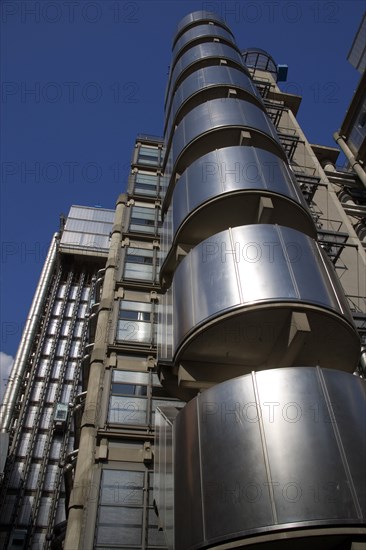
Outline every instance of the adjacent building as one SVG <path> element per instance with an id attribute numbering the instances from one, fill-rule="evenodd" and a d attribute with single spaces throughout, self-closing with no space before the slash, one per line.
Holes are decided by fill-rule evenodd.
<path id="1" fill-rule="evenodd" d="M 354 38 L 352 45 L 349 52 L 347 56 L 348 61 L 362 74 L 365 71 L 366 65 L 366 11 Z"/>
<path id="2" fill-rule="evenodd" d="M 364 185 L 357 171 L 336 168 L 338 149 L 309 143 L 295 118 L 302 98 L 279 90 L 277 65 L 269 54 L 255 48 L 242 53 L 224 19 L 203 10 L 188 15 L 179 24 L 173 41 L 172 60 L 166 96 L 164 137 L 137 135 L 126 193 L 118 197 L 115 210 L 73 206 L 60 234 L 55 235 L 40 280 L 5 397 L 1 420 L 3 442 L 10 447 L 1 485 L 0 539 L 5 548 L 39 548 L 71 550 L 241 548 L 245 546 L 267 548 L 358 548 L 366 539 L 365 433 L 366 311 L 366 234 L 360 231 L 344 195 L 351 188 L 363 201 Z"/>

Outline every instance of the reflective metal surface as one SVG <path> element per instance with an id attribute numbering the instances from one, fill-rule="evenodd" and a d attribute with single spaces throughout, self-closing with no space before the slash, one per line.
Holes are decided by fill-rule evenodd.
<path id="1" fill-rule="evenodd" d="M 167 119 L 165 131 L 166 140 L 167 142 L 171 132 L 171 128 L 180 110 L 184 108 L 186 103 L 195 95 L 209 88 L 226 87 L 230 87 L 241 90 L 249 94 L 262 105 L 262 99 L 257 89 L 253 84 L 250 77 L 242 70 L 227 66 L 221 66 L 217 65 L 199 69 L 187 77 L 176 90 L 170 109 L 170 104 L 167 110 Z M 230 90 L 226 90 L 226 98 Z"/>
<path id="2" fill-rule="evenodd" d="M 168 87 L 166 104 L 168 103 L 169 95 L 174 92 L 176 81 L 187 68 L 198 62 L 202 62 L 211 58 L 230 60 L 246 70 L 243 62 L 242 57 L 238 51 L 229 45 L 213 42 L 211 43 L 205 43 L 194 46 L 182 55 L 177 62 L 171 74 Z"/>
<path id="3" fill-rule="evenodd" d="M 163 252 L 171 255 L 170 267 L 163 265 L 162 269 L 163 275 L 166 269 L 172 270 L 176 263 L 176 247 L 181 243 L 195 245 L 214 234 L 227 228 L 248 224 L 259 223 L 264 216 L 266 223 L 278 224 L 294 228 L 316 239 L 316 229 L 302 193 L 287 163 L 269 151 L 255 147 L 237 146 L 217 150 L 204 155 L 190 165 L 182 174 L 175 186 L 170 207 L 164 219 L 163 234 Z M 264 197 L 270 198 L 269 209 L 265 208 Z"/>
<path id="4" fill-rule="evenodd" d="M 216 385 L 188 403 L 175 419 L 173 426 L 174 449 L 166 447 L 165 462 L 171 457 L 174 463 L 174 496 L 175 550 L 197 549 L 236 540 L 232 548 L 240 546 L 240 539 L 256 534 L 256 542 L 264 542 L 270 533 L 273 541 L 281 540 L 286 529 L 286 548 L 305 548 L 303 540 L 292 537 L 302 531 L 302 537 L 312 536 L 308 540 L 308 545 L 320 543 L 314 530 L 329 527 L 328 535 L 345 532 L 350 536 L 365 533 L 366 509 L 366 479 L 363 471 L 366 460 L 366 381 L 349 374 L 320 368 L 298 367 L 254 373 Z M 323 545 L 316 548 L 340 548 L 336 544 L 332 547 L 325 537 Z"/>
<path id="5" fill-rule="evenodd" d="M 173 334 L 173 320 L 172 293 L 170 289 L 169 291 L 161 295 L 158 311 L 158 354 L 160 359 L 166 360 L 171 360 L 173 354 L 172 350 Z"/>
<path id="6" fill-rule="evenodd" d="M 209 37 L 222 39 L 231 43 L 235 48 L 236 45 L 232 35 L 229 31 L 217 25 L 207 24 L 201 24 L 187 30 L 177 41 L 172 52 L 172 65 L 174 65 L 176 59 L 182 49 L 191 42 L 202 38 Z"/>
<path id="7" fill-rule="evenodd" d="M 159 524 L 164 528 L 164 532 L 168 547 L 172 548 L 174 544 L 174 475 L 173 452 L 173 422 L 177 415 L 179 410 L 173 407 L 157 407 L 155 411 L 155 431 L 156 435 L 154 445 L 154 502 L 159 514 Z"/>
<path id="8" fill-rule="evenodd" d="M 9 430 L 11 423 L 14 410 L 18 403 L 19 395 L 19 391 L 24 380 L 27 364 L 34 343 L 37 327 L 43 311 L 46 297 L 49 292 L 49 286 L 53 275 L 56 262 L 57 248 L 59 244 L 59 234 L 55 233 L 51 242 L 40 277 L 39 281 L 28 315 L 24 328 L 19 347 L 12 368 L 11 373 L 0 408 L 0 430 L 6 432 Z"/>
<path id="9" fill-rule="evenodd" d="M 204 361 L 207 366 L 211 364 L 224 364 L 223 373 L 229 364 L 240 365 L 243 373 L 256 369 L 291 366 L 298 364 L 309 366 L 318 365 L 352 372 L 357 365 L 360 349 L 359 340 L 348 305 L 333 267 L 317 243 L 302 233 L 289 228 L 273 225 L 248 225 L 223 231 L 197 245 L 181 262 L 174 273 L 173 284 L 173 351 L 175 361 Z M 303 326 L 298 328 L 298 316 Z"/>
<path id="10" fill-rule="evenodd" d="M 204 22 L 212 22 L 217 23 L 221 26 L 225 28 L 231 33 L 230 29 L 228 28 L 224 19 L 216 13 L 209 11 L 201 10 L 189 13 L 188 15 L 181 19 L 177 26 L 175 37 L 179 36 L 182 32 L 184 28 L 190 26 L 195 23 Z"/>
<path id="11" fill-rule="evenodd" d="M 232 98 L 210 100 L 198 106 L 187 114 L 176 128 L 170 150 L 173 172 L 177 170 L 181 173 L 196 159 L 211 150 L 218 148 L 218 143 L 225 144 L 225 138 L 224 129 L 236 129 L 240 130 L 247 129 L 264 137 L 264 141 L 269 138 L 278 150 L 279 157 L 284 155 L 277 133 L 273 124 L 261 108 L 251 102 Z M 201 149 L 198 138 L 202 138 L 206 134 L 210 134 L 210 141 Z M 221 131 L 216 142 L 212 133 L 217 130 Z M 188 155 L 189 147 L 194 141 L 194 147 Z M 240 145 L 240 131 L 237 136 L 237 144 Z M 225 145 L 234 145 L 234 143 L 229 143 Z"/>

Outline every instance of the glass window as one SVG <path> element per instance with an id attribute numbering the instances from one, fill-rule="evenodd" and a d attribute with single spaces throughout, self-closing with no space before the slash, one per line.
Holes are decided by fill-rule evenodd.
<path id="1" fill-rule="evenodd" d="M 59 460 L 60 458 L 61 449 L 62 441 L 59 439 L 54 439 L 51 446 L 50 458 Z M 46 437 L 46 436 L 47 435 L 43 436 Z"/>
<path id="2" fill-rule="evenodd" d="M 70 362 L 68 362 L 65 375 L 65 379 L 68 380 L 73 380 L 75 376 L 75 374 L 77 363 L 72 361 Z"/>
<path id="3" fill-rule="evenodd" d="M 111 230 L 113 225 L 110 223 L 99 222 L 79 220 L 75 219 L 70 219 L 70 217 L 67 221 L 67 230 L 70 232 L 82 232 L 86 233 L 95 234 L 108 235 Z"/>
<path id="4" fill-rule="evenodd" d="M 152 208 L 137 206 L 132 206 L 131 208 L 130 231 L 146 232 L 151 233 L 155 233 L 156 221 L 156 209 Z"/>
<path id="5" fill-rule="evenodd" d="M 102 479 L 101 504 L 107 504 L 117 506 L 123 505 L 124 506 L 130 506 L 142 505 L 142 494 L 144 473 L 142 472 L 104 469 Z"/>
<path id="6" fill-rule="evenodd" d="M 67 340 L 65 339 L 60 339 L 57 346 L 56 353 L 57 356 L 64 356 L 66 348 Z"/>
<path id="7" fill-rule="evenodd" d="M 31 395 L 31 401 L 39 401 L 43 387 L 44 384 L 43 381 L 38 381 L 34 383 Z"/>
<path id="8" fill-rule="evenodd" d="M 74 313 L 75 305 L 75 303 L 73 302 L 68 302 L 65 309 L 65 317 L 72 317 Z"/>
<path id="9" fill-rule="evenodd" d="M 77 315 L 78 318 L 81 319 L 85 319 L 85 315 L 88 309 L 87 304 L 83 303 L 81 303 L 78 310 Z"/>
<path id="10" fill-rule="evenodd" d="M 81 346 L 81 342 L 78 340 L 72 342 L 69 354 L 72 358 L 78 357 L 80 352 Z"/>
<path id="11" fill-rule="evenodd" d="M 150 324 L 141 322 L 123 321 L 119 321 L 117 329 L 117 340 L 122 341 L 127 341 L 145 343 L 149 343 L 151 339 L 151 328 Z"/>
<path id="12" fill-rule="evenodd" d="M 138 372 L 119 370 L 114 370 L 112 377 L 113 382 L 126 383 L 132 383 L 143 384 L 147 385 L 149 382 L 149 372 Z"/>
<path id="13" fill-rule="evenodd" d="M 112 379 L 112 384 L 111 393 L 114 395 L 128 395 L 147 396 L 147 386 L 149 382 L 149 373 L 142 373 L 122 371 L 114 371 Z"/>
<path id="14" fill-rule="evenodd" d="M 152 308 L 152 304 L 149 302 L 144 302 L 128 300 L 122 300 L 120 303 L 120 308 L 119 319 L 127 319 L 132 318 L 131 315 L 137 315 L 136 319 L 141 320 L 149 320 L 151 314 Z"/>
<path id="15" fill-rule="evenodd" d="M 121 548 L 130 548 L 124 545 L 138 545 L 141 544 L 142 536 L 142 509 L 125 509 L 121 514 L 121 510 L 111 507 L 107 509 L 101 509 L 100 514 L 100 522 L 97 533 L 97 544 L 116 544 L 118 549 L 118 543 L 123 545 Z M 103 523 L 107 523 L 107 525 L 103 525 Z"/>
<path id="16" fill-rule="evenodd" d="M 137 157 L 138 162 L 146 165 L 157 166 L 159 165 L 160 154 L 160 150 L 156 147 L 148 146 L 141 145 L 138 152 L 138 159 Z"/>
<path id="17" fill-rule="evenodd" d="M 113 395 L 133 395 L 146 396 L 147 394 L 147 387 L 145 386 L 126 384 L 117 383 L 113 383 L 112 386 L 111 390 Z"/>
<path id="18" fill-rule="evenodd" d="M 150 303 L 138 302 L 123 300 L 120 305 L 119 319 L 117 327 L 117 340 L 133 341 L 136 342 L 147 343 L 151 341 L 152 334 L 151 327 L 152 329 L 151 320 L 157 321 L 156 314 L 152 315 L 152 304 Z"/>
<path id="19" fill-rule="evenodd" d="M 49 364 L 49 360 L 44 358 L 42 358 L 39 363 L 37 372 L 37 376 L 42 378 L 45 377 L 48 369 Z"/>
<path id="20" fill-rule="evenodd" d="M 26 488 L 32 490 L 36 489 L 37 485 L 37 483 L 40 471 L 40 464 L 31 464 L 28 476 L 26 482 Z"/>
<path id="21" fill-rule="evenodd" d="M 139 194 L 151 196 L 155 196 L 157 194 L 158 176 L 155 174 L 151 174 L 144 172 L 139 171 L 136 175 L 135 178 L 134 193 Z"/>
<path id="22" fill-rule="evenodd" d="M 47 434 L 39 434 L 38 433 L 36 442 L 33 456 L 35 457 L 33 458 L 43 458 L 44 456 L 45 449 L 47 438 Z M 61 441 L 59 441 L 59 450 L 56 456 L 52 455 L 52 446 L 51 449 L 51 457 L 49 458 L 55 458 L 59 459 L 60 455 Z"/>
<path id="23" fill-rule="evenodd" d="M 59 298 L 63 298 L 65 297 L 66 285 L 67 284 L 61 284 L 59 287 L 57 294 L 58 299 Z"/>
<path id="24" fill-rule="evenodd" d="M 52 501 L 52 497 L 42 497 L 37 518 L 37 526 L 39 525 L 40 526 L 47 527 L 48 525 L 49 518 L 48 518 Z"/>
<path id="25" fill-rule="evenodd" d="M 97 221 L 101 221 L 106 222 L 113 223 L 115 212 L 114 210 L 110 210 L 99 208 L 81 207 L 75 206 L 71 206 L 69 214 L 68 219 L 73 218 L 88 220 Z"/>
<path id="26" fill-rule="evenodd" d="M 62 323 L 61 330 L 61 336 L 68 336 L 70 331 L 71 325 L 71 320 L 66 320 Z"/>
<path id="27" fill-rule="evenodd" d="M 63 304 L 62 300 L 56 300 L 53 309 L 52 314 L 55 315 L 60 315 L 62 308 L 62 304 Z"/>
<path id="28" fill-rule="evenodd" d="M 61 359 L 56 359 L 53 361 L 52 372 L 51 376 L 56 379 L 60 378 L 62 365 L 63 365 L 63 360 Z"/>
<path id="29" fill-rule="evenodd" d="M 53 382 L 48 385 L 46 396 L 46 401 L 49 402 L 53 403 L 54 401 L 58 385 L 58 383 L 57 382 Z"/>
<path id="30" fill-rule="evenodd" d="M 139 548 L 143 540 L 147 543 L 148 548 L 158 547 L 166 548 L 164 533 L 158 530 L 158 521 L 153 506 L 152 494 L 153 482 L 153 474 L 149 470 L 139 471 L 103 469 L 102 476 L 96 538 L 96 548 L 103 550 L 109 550 L 113 548 L 124 549 Z M 149 497 L 148 502 L 144 501 L 143 494 L 147 489 Z M 144 516 L 147 520 L 146 523 L 142 521 Z"/>
<path id="31" fill-rule="evenodd" d="M 47 331 L 49 335 L 55 335 L 58 322 L 58 320 L 57 318 L 53 318 L 49 323 L 48 328 L 47 326 Z"/>
<path id="32" fill-rule="evenodd" d="M 72 384 L 64 384 L 62 390 L 60 402 L 67 403 L 70 401 L 71 397 L 72 388 Z"/>
<path id="33" fill-rule="evenodd" d="M 31 516 L 33 510 L 34 502 L 34 496 L 30 496 L 26 495 L 23 498 L 23 502 L 20 508 L 20 512 L 18 518 L 19 523 L 21 524 L 28 525 L 30 524 L 32 519 Z"/>
<path id="34" fill-rule="evenodd" d="M 153 274 L 154 251 L 150 249 L 131 247 L 127 251 L 124 272 L 124 277 L 141 280 L 153 280 Z"/>
<path id="35" fill-rule="evenodd" d="M 42 351 L 44 355 L 49 355 L 51 352 L 53 346 L 54 340 L 53 338 L 47 338 L 44 345 L 43 350 L 44 351 Z"/>
<path id="36" fill-rule="evenodd" d="M 147 399 L 127 396 L 122 396 L 112 395 L 110 399 L 110 404 L 108 417 L 108 421 L 112 423 L 125 424 L 141 424 L 145 425 L 147 422 Z"/>
<path id="37" fill-rule="evenodd" d="M 53 407 L 44 407 L 41 413 L 39 428 L 44 429 L 49 429 L 51 424 L 51 420 L 53 412 Z"/>
<path id="38" fill-rule="evenodd" d="M 148 401 L 147 399 L 149 378 L 149 373 L 142 373 L 127 371 L 114 371 L 112 378 L 111 393 L 108 420 L 113 423 L 140 424 L 147 424 Z"/>

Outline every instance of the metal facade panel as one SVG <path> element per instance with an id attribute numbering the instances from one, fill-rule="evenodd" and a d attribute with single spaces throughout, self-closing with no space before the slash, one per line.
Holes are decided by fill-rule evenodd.
<path id="1" fill-rule="evenodd" d="M 291 530 L 329 526 L 353 528 L 355 533 L 365 523 L 366 508 L 364 499 L 366 480 L 363 474 L 365 459 L 365 431 L 352 428 L 355 417 L 365 419 L 366 383 L 350 374 L 313 368 L 298 367 L 254 373 L 219 384 L 197 396 L 179 414 L 174 424 L 176 478 L 181 490 L 175 492 L 175 550 L 202 548 L 255 534 L 259 536 L 271 533 L 274 539 L 281 529 L 286 529 L 286 539 L 291 539 Z M 333 403 L 342 403 L 342 408 L 333 414 Z M 346 436 L 346 426 L 351 430 L 352 438 Z M 194 516 L 189 512 L 193 505 L 196 512 Z M 344 400 L 345 387 L 349 399 Z"/>
<path id="2" fill-rule="evenodd" d="M 286 227 L 259 224 L 238 227 L 221 232 L 195 246 L 178 266 L 173 277 L 173 303 L 174 349 L 175 359 L 195 360 L 221 362 L 239 364 L 261 368 L 273 366 L 291 366 L 293 361 L 286 353 L 291 341 L 292 313 L 305 310 L 310 327 L 306 334 L 306 340 L 297 351 L 297 362 L 310 366 L 318 364 L 329 367 L 334 363 L 333 367 L 351 371 L 357 362 L 359 354 L 359 341 L 345 297 L 341 291 L 333 268 L 313 240 L 302 233 Z M 237 330 L 240 324 L 260 328 L 264 334 L 242 340 L 229 340 L 224 338 Z"/>
<path id="3" fill-rule="evenodd" d="M 171 104 L 171 108 L 166 126 L 166 136 L 170 136 L 171 127 L 176 114 L 181 109 L 185 102 L 191 98 L 196 94 L 211 87 L 225 86 L 229 87 L 238 88 L 252 95 L 258 101 L 262 103 L 261 96 L 249 77 L 244 71 L 233 67 L 222 65 L 215 65 L 198 69 L 187 77 L 183 81 L 178 87 L 171 101 L 167 107 L 167 113 Z"/>
<path id="4" fill-rule="evenodd" d="M 172 52 L 172 63 L 173 63 L 180 51 L 187 45 L 191 42 L 197 40 L 204 38 L 209 38 L 214 37 L 221 38 L 232 43 L 234 45 L 236 45 L 230 32 L 220 26 L 203 23 L 187 30 L 176 42 Z"/>
<path id="5" fill-rule="evenodd" d="M 262 109 L 250 102 L 233 98 L 226 98 L 224 99 L 214 99 L 200 105 L 195 108 L 186 115 L 177 127 L 172 141 L 171 150 L 173 170 L 176 169 L 177 162 L 185 149 L 201 136 L 213 131 L 228 128 L 248 129 L 261 133 L 279 145 L 279 140 L 275 128 Z"/>

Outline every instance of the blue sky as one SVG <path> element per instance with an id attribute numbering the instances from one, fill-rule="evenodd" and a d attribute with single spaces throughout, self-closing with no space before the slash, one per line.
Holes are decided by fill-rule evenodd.
<path id="1" fill-rule="evenodd" d="M 58 229 L 60 213 L 67 213 L 72 204 L 95 205 L 113 209 L 116 196 L 125 189 L 133 144 L 137 133 L 161 135 L 163 124 L 163 100 L 170 58 L 171 39 L 178 21 L 190 11 L 207 8 L 225 17 L 240 47 L 256 46 L 268 50 L 278 63 L 289 65 L 288 82 L 281 85 L 283 90 L 304 95 L 298 118 L 310 142 L 333 145 L 332 134 L 339 126 L 359 79 L 359 73 L 347 62 L 346 57 L 365 8 L 365 2 L 360 0 L 334 1 L 243 0 L 234 2 L 162 1 L 68 0 L 3 0 L 1 4 L 1 119 L 1 351 L 9 357 L 15 354 L 22 330 L 51 236 Z"/>

